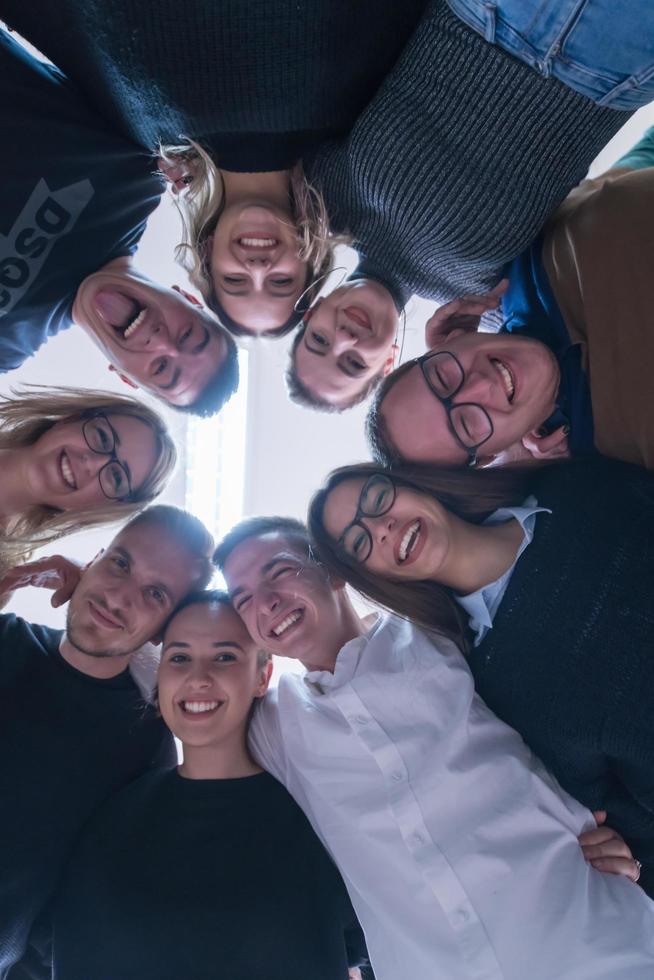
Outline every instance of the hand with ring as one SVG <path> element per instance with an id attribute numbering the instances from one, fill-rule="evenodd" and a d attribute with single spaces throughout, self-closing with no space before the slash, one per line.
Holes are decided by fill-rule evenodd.
<path id="1" fill-rule="evenodd" d="M 605 825 L 607 815 L 605 811 L 594 811 L 593 815 L 598 825 L 595 829 L 584 832 L 578 837 L 585 859 L 596 869 L 604 872 L 626 876 L 635 882 L 639 881 L 642 866 L 640 862 L 634 858 L 629 847 L 620 835 L 614 830 Z"/>

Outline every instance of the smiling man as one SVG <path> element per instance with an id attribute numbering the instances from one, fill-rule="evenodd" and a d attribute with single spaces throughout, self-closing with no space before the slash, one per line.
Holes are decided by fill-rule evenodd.
<path id="1" fill-rule="evenodd" d="M 0 194 L 2 221 L 0 244 L 0 372 L 16 369 L 50 337 L 77 322 L 124 379 L 173 405 L 201 415 L 214 414 L 238 386 L 238 372 L 235 345 L 226 330 L 191 297 L 152 282 L 135 268 L 132 259 L 149 215 L 159 203 L 164 184 L 151 156 L 113 131 L 92 111 L 77 90 L 58 70 L 37 60 L 0 30 L 0 92 L 3 96 L 5 136 L 17 165 Z"/>
<path id="2" fill-rule="evenodd" d="M 303 323 L 292 344 L 286 379 L 290 399 L 307 407 L 329 412 L 341 412 L 365 400 L 380 382 L 392 369 L 401 308 L 387 288 L 379 281 L 372 279 L 352 279 L 315 302 L 303 317 Z"/>
<path id="3" fill-rule="evenodd" d="M 26 622 L 12 615 L 0 616 L 0 744 L 3 750 L 0 771 L 0 833 L 0 978 L 24 956 L 31 928 L 49 900 L 72 845 L 88 817 L 107 796 L 152 766 L 174 763 L 173 743 L 155 712 L 147 706 L 129 671 L 130 656 L 148 641 L 158 641 L 164 625 L 174 608 L 191 590 L 204 587 L 211 574 L 212 538 L 197 519 L 177 508 L 158 505 L 135 517 L 82 573 L 69 604 L 66 633 Z"/>
<path id="4" fill-rule="evenodd" d="M 598 453 L 653 469 L 654 465 L 654 399 L 651 392 L 654 369 L 654 333 L 651 328 L 651 256 L 654 252 L 654 136 L 651 130 L 612 170 L 573 189 L 534 244 L 510 264 L 508 290 L 502 287 L 485 297 L 467 297 L 442 306 L 427 325 L 428 353 L 396 370 L 380 387 L 368 417 L 368 435 L 373 455 L 387 466 L 400 459 L 422 463 L 464 464 L 475 460 L 504 462 L 586 455 Z M 504 323 L 498 335 L 476 332 L 484 303 L 501 295 Z"/>
<path id="5" fill-rule="evenodd" d="M 377 980 L 490 977 L 577 980 L 583 975 L 612 980 L 640 980 L 654 969 L 654 906 L 634 884 L 600 873 L 585 862 L 576 837 L 593 823 L 591 814 L 558 786 L 516 733 L 497 719 L 475 694 L 471 675 L 461 652 L 447 639 L 424 633 L 395 616 L 360 619 L 339 580 L 333 580 L 312 559 L 306 529 L 294 519 L 253 518 L 236 526 L 219 545 L 214 558 L 224 574 L 233 603 L 255 642 L 278 654 L 300 660 L 308 670 L 304 675 L 285 674 L 255 710 L 250 729 L 250 745 L 257 761 L 286 785 L 333 856 L 343 876 L 362 927 Z"/>

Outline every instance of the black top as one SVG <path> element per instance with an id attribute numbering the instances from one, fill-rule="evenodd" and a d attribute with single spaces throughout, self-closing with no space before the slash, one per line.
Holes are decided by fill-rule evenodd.
<path id="1" fill-rule="evenodd" d="M 71 667 L 58 652 L 62 632 L 27 623 L 11 614 L 0 616 L 0 744 L 2 755 L 0 780 L 0 976 L 22 956 L 32 924 L 50 897 L 82 826 L 102 800 L 153 765 L 173 764 L 175 756 L 171 737 L 152 709 L 148 709 L 127 670 L 111 680 L 96 680 Z"/>
<path id="2" fill-rule="evenodd" d="M 148 149 L 160 140 L 178 142 L 181 134 L 202 140 L 222 168 L 247 171 L 282 169 L 292 164 L 308 147 L 329 136 L 346 132 L 395 62 L 420 17 L 427 0 L 189 0 L 56 0 L 0 0 L 0 16 L 30 41 L 85 91 L 105 115 Z"/>
<path id="3" fill-rule="evenodd" d="M 174 769 L 146 774 L 107 803 L 92 821 L 70 865 L 54 908 L 54 977 L 63 980 L 347 980 L 346 933 L 359 932 L 342 880 L 304 816 L 285 789 L 267 773 L 240 779 L 188 780 Z"/>
<path id="4" fill-rule="evenodd" d="M 345 140 L 326 144 L 304 160 L 308 176 L 324 194 L 334 229 L 351 233 L 362 260 L 358 272 L 384 281 L 395 296 L 405 301 L 413 293 L 441 300 L 490 287 L 500 278 L 504 265 L 529 245 L 560 201 L 585 176 L 589 164 L 629 115 L 601 107 L 553 79 L 546 79 L 499 48 L 488 43 L 454 16 L 443 0 L 432 0 L 422 21 L 391 74 Z"/>
<path id="5" fill-rule="evenodd" d="M 642 884 L 654 892 L 654 542 L 654 474 L 629 465 L 600 458 L 548 468 L 534 478 L 532 489 L 540 506 L 551 508 L 553 513 L 537 515 L 533 540 L 518 560 L 490 631 L 469 658 L 478 691 L 492 710 L 516 729 L 555 775 L 566 790 L 590 808 L 608 810 L 608 824 L 624 835 L 643 864 Z"/>
<path id="6" fill-rule="evenodd" d="M 114 258 L 134 252 L 148 216 L 158 203 L 164 185 L 160 175 L 153 174 L 154 160 L 140 148 L 114 133 L 90 108 L 74 87 L 56 70 L 35 59 L 4 32 L 0 30 L 0 89 L 4 153 L 13 162 L 0 187 L 0 372 L 16 368 L 50 336 L 71 324 L 72 304 L 81 281 Z"/>

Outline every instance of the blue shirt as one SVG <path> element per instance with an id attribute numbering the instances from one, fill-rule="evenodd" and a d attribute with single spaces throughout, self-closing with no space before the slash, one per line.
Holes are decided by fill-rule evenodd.
<path id="1" fill-rule="evenodd" d="M 568 441 L 572 455 L 585 455 L 594 453 L 592 402 L 589 383 L 581 362 L 581 350 L 578 344 L 573 344 L 548 280 L 542 259 L 543 240 L 541 235 L 531 246 L 510 263 L 505 274 L 509 279 L 509 287 L 502 300 L 502 307 L 504 322 L 501 331 L 524 335 L 539 340 L 552 350 L 558 363 L 561 375 L 556 410 L 543 425 L 549 433 L 565 423 L 570 426 Z"/>
<path id="2" fill-rule="evenodd" d="M 148 216 L 158 203 L 164 184 L 150 155 L 113 132 L 102 119 L 94 115 L 81 95 L 58 70 L 37 60 L 0 29 L 0 93 L 2 97 L 2 129 L 4 145 L 15 163 L 0 186 L 0 372 L 17 368 L 51 336 L 70 325 L 74 298 L 81 281 L 116 257 L 134 253 Z"/>

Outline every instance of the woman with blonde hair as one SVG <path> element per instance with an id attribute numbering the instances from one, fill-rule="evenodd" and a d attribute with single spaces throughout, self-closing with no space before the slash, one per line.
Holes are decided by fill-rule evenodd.
<path id="1" fill-rule="evenodd" d="M 183 238 L 176 255 L 207 304 L 234 336 L 282 337 L 297 325 L 333 266 L 334 244 L 347 238 L 331 236 L 328 217 L 322 196 L 309 184 L 300 161 L 287 170 L 245 173 L 221 169 L 200 144 L 191 140 L 185 145 L 160 147 L 159 166 L 171 185 L 182 220 Z"/>
<path id="2" fill-rule="evenodd" d="M 128 518 L 158 496 L 165 486 L 176 464 L 176 448 L 163 420 L 154 410 L 133 398 L 115 393 L 71 388 L 33 386 L 0 399 L 0 464 L 3 470 L 0 485 L 0 572 L 27 558 L 34 548 L 81 529 Z"/>

